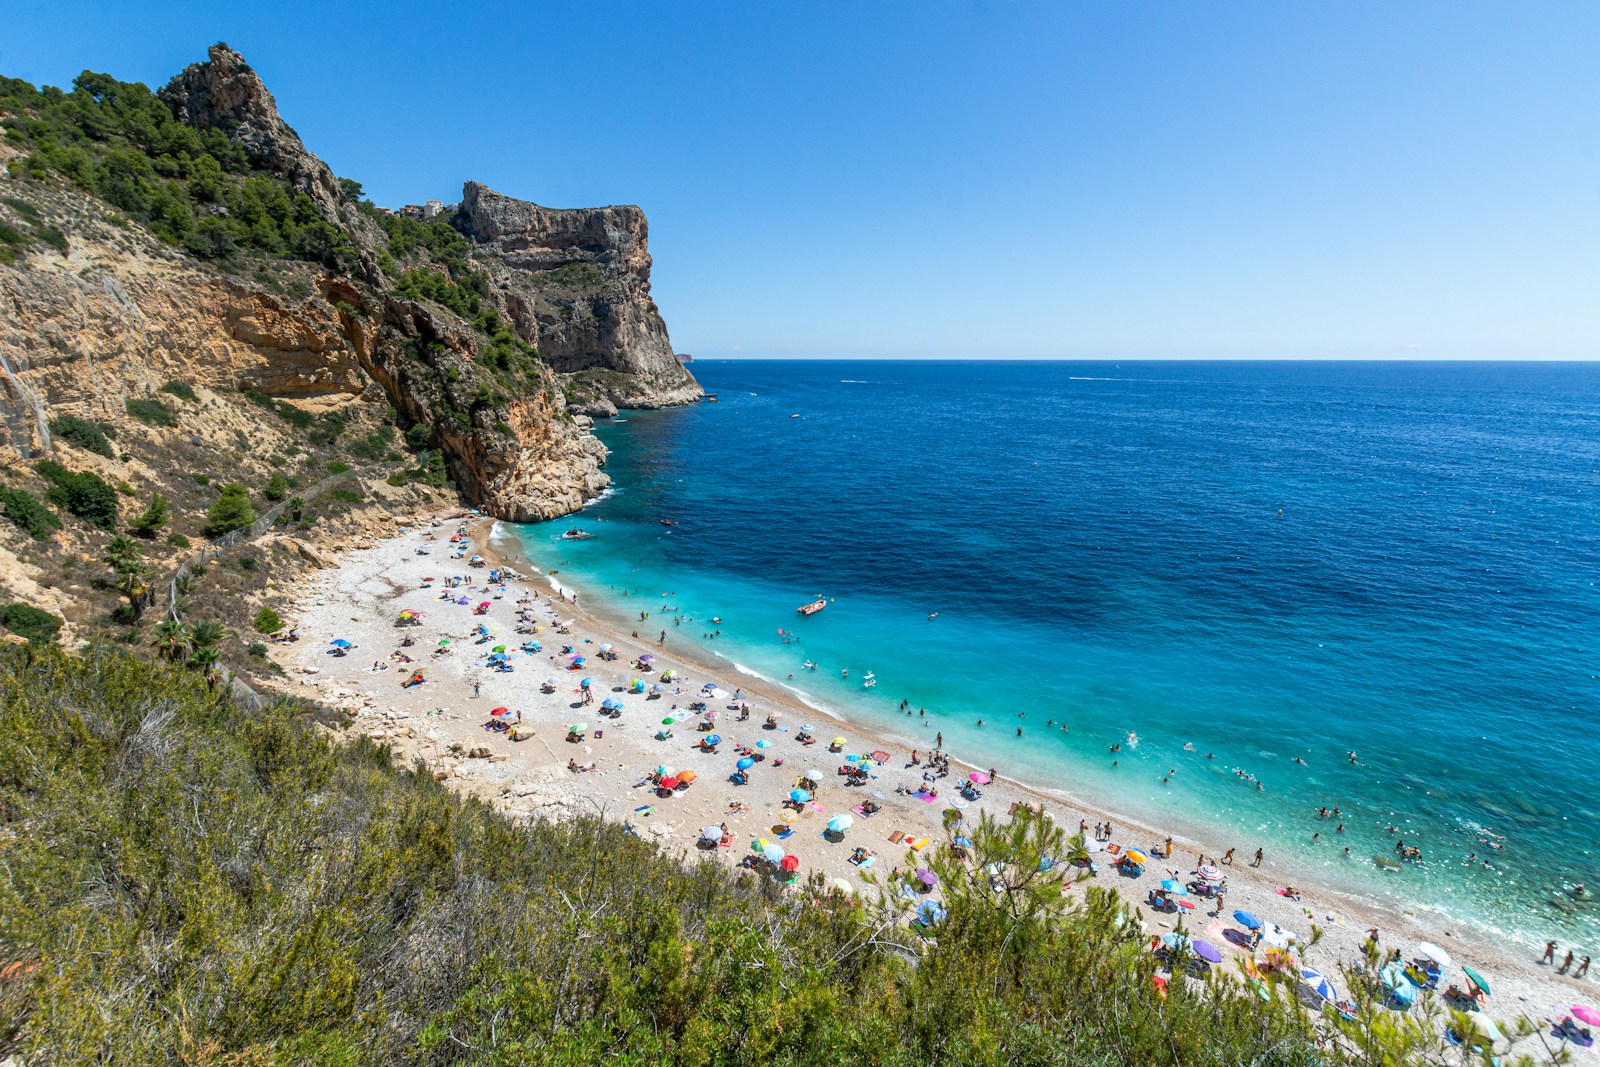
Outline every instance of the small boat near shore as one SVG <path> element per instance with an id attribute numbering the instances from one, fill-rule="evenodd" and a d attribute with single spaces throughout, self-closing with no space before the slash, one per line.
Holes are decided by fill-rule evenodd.
<path id="1" fill-rule="evenodd" d="M 814 614 L 824 609 L 828 605 L 825 599 L 819 599 L 815 601 L 797 608 L 797 613 L 808 616 Z"/>
<path id="2" fill-rule="evenodd" d="M 577 540 L 592 539 L 594 535 L 578 528 L 567 531 L 561 535 L 562 539 L 569 540 Z"/>

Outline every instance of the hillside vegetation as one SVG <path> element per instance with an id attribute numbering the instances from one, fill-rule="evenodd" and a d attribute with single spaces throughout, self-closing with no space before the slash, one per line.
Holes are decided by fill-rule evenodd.
<path id="1" fill-rule="evenodd" d="M 1178 983 L 1164 1000 L 1150 980 L 1152 961 L 1125 915 L 1102 895 L 1073 915 L 1024 878 L 1006 893 L 952 891 L 934 942 L 896 925 L 896 913 L 812 885 L 795 894 L 750 874 L 736 879 L 710 863 L 687 869 L 600 818 L 523 827 L 391 760 L 370 741 L 337 746 L 288 704 L 248 714 L 198 679 L 110 652 L 75 658 L 57 650 L 0 650 L 0 1054 L 20 1048 L 29 1063 L 345 1064 L 852 1063 L 1313 1064 L 1306 1018 L 1280 1001 L 1262 1005 L 1233 982 Z M 1044 827 L 987 827 L 978 848 L 1035 850 Z"/>

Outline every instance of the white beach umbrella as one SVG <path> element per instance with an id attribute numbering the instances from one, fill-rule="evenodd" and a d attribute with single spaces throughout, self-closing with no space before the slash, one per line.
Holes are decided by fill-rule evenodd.
<path id="1" fill-rule="evenodd" d="M 1418 947 L 1418 952 L 1423 956 L 1435 962 L 1442 968 L 1450 968 L 1453 963 L 1453 958 L 1447 951 L 1429 942 L 1421 942 Z"/>

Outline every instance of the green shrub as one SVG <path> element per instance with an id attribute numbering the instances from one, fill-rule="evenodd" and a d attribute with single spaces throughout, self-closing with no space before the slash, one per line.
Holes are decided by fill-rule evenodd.
<path id="1" fill-rule="evenodd" d="M 268 501 L 277 502 L 283 500 L 287 495 L 290 487 L 288 479 L 279 471 L 273 471 L 263 491 L 263 495 Z"/>
<path id="2" fill-rule="evenodd" d="M 157 492 L 152 495 L 151 502 L 145 511 L 131 523 L 131 529 L 141 537 L 152 538 L 168 521 L 168 500 L 163 494 Z"/>
<path id="3" fill-rule="evenodd" d="M 54 641 L 64 621 L 60 617 L 27 604 L 12 603 L 0 606 L 0 628 L 27 639 L 32 645 L 43 646 Z"/>
<path id="4" fill-rule="evenodd" d="M 179 549 L 185 549 L 189 547 L 191 543 L 189 539 L 181 533 L 174 531 L 167 536 L 166 541 L 169 546 Z"/>
<path id="5" fill-rule="evenodd" d="M 177 426 L 177 420 L 173 411 L 160 401 L 152 398 L 130 398 L 125 401 L 125 408 L 128 414 L 151 426 L 163 428 Z"/>
<path id="6" fill-rule="evenodd" d="M 249 498 L 247 489 L 240 483 L 234 482 L 223 486 L 218 499 L 208 511 L 203 533 L 211 537 L 218 537 L 235 530 L 246 528 L 254 523 L 257 517 Z"/>
<path id="7" fill-rule="evenodd" d="M 254 628 L 261 633 L 272 634 L 282 629 L 284 624 L 279 614 L 272 607 L 263 607 L 256 615 L 254 621 Z"/>
<path id="8" fill-rule="evenodd" d="M 197 485 L 204 486 L 210 484 L 210 479 L 208 475 L 196 472 L 191 474 L 192 479 Z"/>
<path id="9" fill-rule="evenodd" d="M 172 395 L 189 402 L 197 402 L 199 398 L 193 388 L 186 383 L 179 380 L 171 380 L 160 387 L 160 391 Z"/>
<path id="10" fill-rule="evenodd" d="M 247 647 L 247 655 L 254 659 L 263 660 L 266 658 L 268 651 L 267 645 L 260 642 L 252 642 Z"/>
<path id="11" fill-rule="evenodd" d="M 55 461 L 45 460 L 35 464 L 35 470 L 52 485 L 45 495 L 47 501 L 60 507 L 93 526 L 107 530 L 115 530 L 119 506 L 117 490 L 103 479 L 91 472 L 71 472 Z"/>
<path id="12" fill-rule="evenodd" d="M 114 437 L 114 430 L 108 425 L 71 415 L 61 415 L 49 420 L 49 429 L 54 436 L 85 450 L 109 458 L 114 458 L 109 438 Z"/>
<path id="13" fill-rule="evenodd" d="M 327 463 L 327 469 L 330 474 L 335 475 L 343 474 L 348 472 L 352 469 L 350 465 L 341 461 L 335 460 Z"/>
<path id="14" fill-rule="evenodd" d="M 8 487 L 0 487 L 0 512 L 5 518 L 37 540 L 45 540 L 53 530 L 61 529 L 61 522 L 55 514 L 25 491 Z"/>

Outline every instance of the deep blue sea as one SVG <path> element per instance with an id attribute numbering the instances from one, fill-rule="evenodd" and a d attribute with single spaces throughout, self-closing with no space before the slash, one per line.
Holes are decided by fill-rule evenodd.
<path id="1" fill-rule="evenodd" d="M 802 362 L 695 362 L 693 371 L 720 402 L 661 412 L 629 412 L 600 428 L 616 490 L 577 518 L 519 529 L 533 559 L 620 615 L 649 609 L 675 642 L 693 641 L 856 721 L 870 721 L 925 750 L 938 730 L 960 758 L 1138 815 L 1217 851 L 1254 849 L 1327 883 L 1527 941 L 1600 942 L 1600 904 L 1571 897 L 1572 883 L 1600 884 L 1600 364 Z M 1424 859 L 1388 870 L 1399 838 L 1421 847 Z M 820 595 L 830 606 L 805 619 L 794 608 Z M 575 524 L 598 535 L 580 543 L 556 539 Z M 667 602 L 695 621 L 671 627 Z M 927 718 L 898 713 L 902 698 Z"/>

